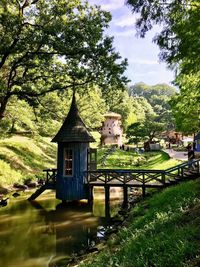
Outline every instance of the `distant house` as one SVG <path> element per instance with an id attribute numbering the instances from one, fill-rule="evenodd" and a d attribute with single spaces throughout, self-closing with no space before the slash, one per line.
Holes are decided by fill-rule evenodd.
<path id="1" fill-rule="evenodd" d="M 101 135 L 101 144 L 104 145 L 110 145 L 114 144 L 119 146 L 122 145 L 122 138 L 123 130 L 121 124 L 121 115 L 113 112 L 110 112 L 104 115 L 105 120 L 102 124 Z"/>
<path id="2" fill-rule="evenodd" d="M 183 137 L 182 133 L 174 131 L 166 131 L 162 133 L 161 136 L 163 138 L 167 141 L 168 141 L 175 144 L 176 143 L 180 142 L 181 141 Z"/>

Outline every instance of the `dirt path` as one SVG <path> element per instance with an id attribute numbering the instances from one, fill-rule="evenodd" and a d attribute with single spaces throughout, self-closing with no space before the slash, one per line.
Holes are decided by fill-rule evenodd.
<path id="1" fill-rule="evenodd" d="M 183 161 L 187 161 L 188 159 L 187 155 L 187 151 L 176 151 L 172 149 L 164 149 L 165 152 L 169 154 L 170 157 L 175 159 Z"/>

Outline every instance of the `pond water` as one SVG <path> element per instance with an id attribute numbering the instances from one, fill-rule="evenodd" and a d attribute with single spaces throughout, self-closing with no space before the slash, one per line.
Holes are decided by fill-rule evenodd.
<path id="1" fill-rule="evenodd" d="M 102 237 L 106 227 L 109 227 L 110 219 L 105 214 L 113 217 L 117 212 L 122 202 L 122 193 L 119 188 L 113 188 L 111 192 L 109 215 L 105 207 L 104 192 L 98 188 L 95 189 L 93 206 L 89 206 L 86 202 L 72 203 L 62 206 L 59 201 L 55 199 L 55 193 L 50 191 L 41 195 L 36 201 L 32 202 L 27 201 L 28 196 L 26 192 L 16 198 L 10 196 L 7 207 L 0 207 L 0 266 L 5 267 L 57 267 L 62 266 L 62 259 L 70 256 L 84 249 L 88 246 L 94 245 L 97 239 Z"/>

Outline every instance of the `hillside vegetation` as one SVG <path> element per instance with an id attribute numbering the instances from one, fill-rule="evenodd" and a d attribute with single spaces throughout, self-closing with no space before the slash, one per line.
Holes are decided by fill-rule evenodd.
<path id="1" fill-rule="evenodd" d="M 52 168 L 56 168 L 57 145 L 55 143 L 51 143 L 51 139 L 46 137 L 40 137 L 38 136 L 33 138 L 25 136 L 15 135 L 14 136 L 0 140 L 0 186 L 5 187 L 9 186 L 15 183 L 24 183 L 25 180 L 30 179 L 35 180 L 35 179 L 44 177 L 43 169 Z M 132 169 L 164 169 L 178 164 L 179 162 L 170 158 L 165 152 L 150 152 L 139 154 L 133 151 L 125 151 L 117 148 L 105 158 L 105 156 L 109 148 L 98 148 L 98 168 Z M 97 142 L 92 144 L 93 147 L 97 147 L 99 140 L 99 134 L 93 131 L 93 135 Z"/>
<path id="2" fill-rule="evenodd" d="M 127 151 L 117 148 L 110 153 L 107 152 L 111 149 L 107 148 L 102 148 L 98 150 L 98 168 L 109 169 L 115 168 L 116 169 L 158 169 L 163 170 L 179 164 L 180 164 L 180 161 L 174 159 L 170 159 L 169 155 L 166 153 L 162 151 L 155 151 L 140 153 L 136 153 L 135 150 L 131 150 Z M 109 154 L 106 156 L 104 155 Z"/>
<path id="3" fill-rule="evenodd" d="M 0 140 L 0 186 L 7 186 L 11 185 L 16 182 L 23 183 L 24 180 L 30 178 L 43 177 L 42 170 L 47 168 L 51 168 L 56 166 L 56 144 L 50 142 L 50 138 L 40 138 L 42 137 L 35 138 L 31 138 L 23 136 L 13 136 L 13 137 Z"/>
<path id="4" fill-rule="evenodd" d="M 148 267 L 152 266 L 159 267 L 200 267 L 200 180 L 186 182 L 181 184 L 164 190 L 146 199 L 142 202 L 137 204 L 131 211 L 128 220 L 125 225 L 117 234 L 113 234 L 106 244 L 102 251 L 97 255 L 91 257 L 83 264 L 77 265 L 83 267 L 102 267 L 106 266 L 134 267 Z"/>

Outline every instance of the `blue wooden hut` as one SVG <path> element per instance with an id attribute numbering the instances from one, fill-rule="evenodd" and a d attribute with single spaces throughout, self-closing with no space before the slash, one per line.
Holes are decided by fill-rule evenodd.
<path id="1" fill-rule="evenodd" d="M 198 132 L 196 136 L 195 134 L 194 141 L 196 143 L 196 147 L 195 151 L 200 152 L 200 131 L 199 134 Z"/>
<path id="2" fill-rule="evenodd" d="M 87 188 L 85 184 L 86 174 L 88 167 L 88 155 L 89 143 L 95 141 L 91 134 L 90 134 L 80 116 L 78 111 L 75 97 L 75 93 L 73 93 L 73 97 L 70 109 L 68 114 L 63 124 L 60 129 L 56 135 L 52 140 L 52 142 L 58 142 L 57 163 L 56 192 L 56 198 L 63 201 L 70 200 L 79 200 L 88 198 L 87 192 Z"/>

